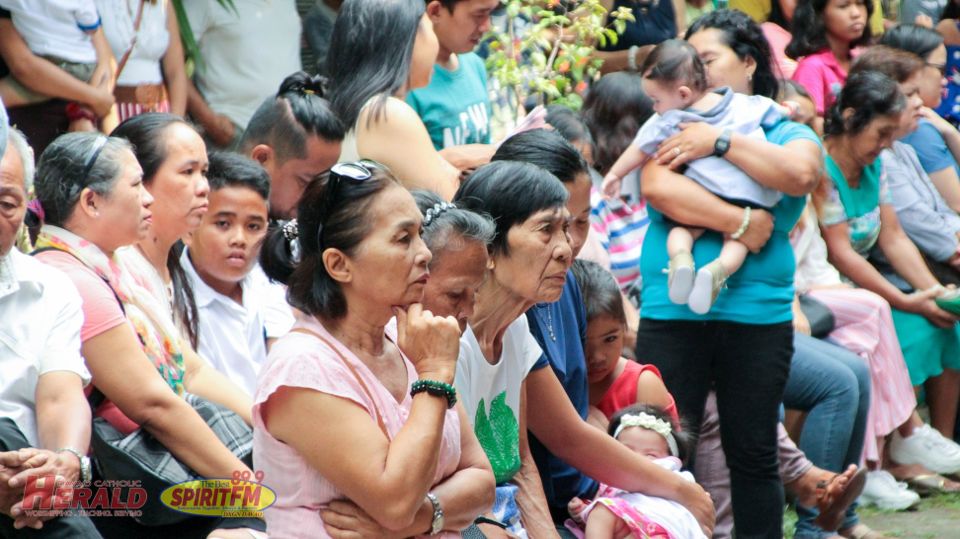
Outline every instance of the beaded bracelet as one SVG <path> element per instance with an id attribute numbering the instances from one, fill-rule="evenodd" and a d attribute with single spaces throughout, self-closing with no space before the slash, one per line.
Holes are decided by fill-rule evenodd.
<path id="1" fill-rule="evenodd" d="M 414 396 L 419 393 L 426 392 L 432 396 L 443 397 L 447 399 L 448 409 L 453 408 L 457 401 L 456 389 L 450 384 L 433 380 L 421 379 L 414 382 L 411 386 L 410 395 Z"/>

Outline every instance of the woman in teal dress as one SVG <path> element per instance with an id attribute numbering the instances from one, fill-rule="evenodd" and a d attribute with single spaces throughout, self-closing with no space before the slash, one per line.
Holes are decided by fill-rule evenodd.
<path id="1" fill-rule="evenodd" d="M 915 122 L 920 110 L 915 92 L 906 97 L 893 79 L 877 72 L 863 71 L 852 74 L 827 119 L 825 127 L 826 175 L 817 199 L 821 225 L 830 260 L 847 279 L 884 297 L 893 309 L 893 320 L 913 386 L 925 389 L 933 425 L 954 425 L 960 391 L 960 333 L 956 317 L 938 307 L 933 299 L 943 290 L 924 262 L 917 248 L 902 229 L 891 202 L 884 171 L 879 156 L 882 149 L 889 148 L 901 130 L 902 122 Z M 883 274 L 868 259 L 885 260 L 895 273 Z"/>

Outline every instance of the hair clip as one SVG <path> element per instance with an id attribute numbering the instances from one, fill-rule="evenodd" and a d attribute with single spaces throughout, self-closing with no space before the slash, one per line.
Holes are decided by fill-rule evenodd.
<path id="1" fill-rule="evenodd" d="M 452 203 L 444 201 L 436 204 L 425 212 L 423 222 L 423 226 L 426 227 L 430 225 L 432 221 L 438 217 L 444 212 L 452 208 L 456 208 L 456 205 Z"/>
<path id="2" fill-rule="evenodd" d="M 299 231 L 297 219 L 292 219 L 283 223 L 282 227 L 282 231 L 285 238 L 289 241 L 291 241 L 298 238 L 299 234 Z"/>
<path id="3" fill-rule="evenodd" d="M 291 259 L 294 264 L 299 263 L 301 256 L 301 249 L 299 239 L 299 229 L 297 219 L 292 219 L 282 224 L 282 233 L 287 242 L 288 247 L 291 255 Z"/>

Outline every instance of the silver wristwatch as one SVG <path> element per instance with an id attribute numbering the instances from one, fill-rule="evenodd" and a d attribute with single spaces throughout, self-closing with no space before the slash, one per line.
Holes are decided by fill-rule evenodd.
<path id="1" fill-rule="evenodd" d="M 430 502 L 433 508 L 433 518 L 429 535 L 438 535 L 444 528 L 444 513 L 438 498 L 432 493 L 427 492 L 426 497 Z"/>
<path id="2" fill-rule="evenodd" d="M 64 447 L 56 450 L 56 453 L 69 452 L 78 458 L 80 463 L 80 478 L 82 482 L 87 483 L 92 482 L 92 471 L 91 462 L 89 458 L 78 450 L 71 447 Z"/>

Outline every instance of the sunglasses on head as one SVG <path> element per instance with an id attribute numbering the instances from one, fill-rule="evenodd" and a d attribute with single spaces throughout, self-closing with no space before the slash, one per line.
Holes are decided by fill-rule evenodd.
<path id="1" fill-rule="evenodd" d="M 325 207 L 322 215 L 326 218 L 333 207 L 333 203 L 339 194 L 340 186 L 344 181 L 361 182 L 368 180 L 373 177 L 373 170 L 383 170 L 383 166 L 372 160 L 361 160 L 354 162 L 337 163 L 331 168 L 328 174 L 328 186 L 325 198 Z M 323 218 L 318 226 L 317 237 L 318 252 L 323 253 L 322 235 L 324 226 Z"/>

